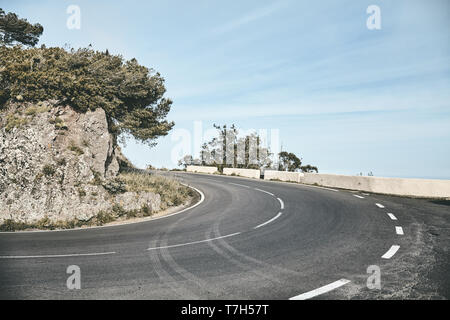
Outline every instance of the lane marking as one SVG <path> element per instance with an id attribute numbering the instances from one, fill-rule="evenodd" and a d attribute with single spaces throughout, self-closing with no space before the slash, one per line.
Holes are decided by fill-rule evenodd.
<path id="1" fill-rule="evenodd" d="M 395 215 L 391 213 L 387 213 L 388 216 L 393 220 L 397 220 L 396 216 Z"/>
<path id="2" fill-rule="evenodd" d="M 338 288 L 351 282 L 350 280 L 345 279 L 341 279 L 339 280 L 334 282 L 330 284 L 324 286 L 305 293 L 296 296 L 289 299 L 290 300 L 304 300 L 309 299 L 322 294 L 329 292 Z"/>
<path id="3" fill-rule="evenodd" d="M 116 252 L 106 252 L 102 253 L 96 253 L 76 254 L 72 254 L 52 255 L 45 255 L 25 256 L 0 256 L 0 259 L 25 259 L 46 258 L 58 258 L 71 257 L 90 256 L 94 256 L 109 255 L 116 254 Z"/>
<path id="4" fill-rule="evenodd" d="M 282 199 L 278 198 L 276 199 L 280 202 L 281 208 L 282 211 L 284 208 L 284 203 Z"/>
<path id="5" fill-rule="evenodd" d="M 390 259 L 391 257 L 395 255 L 395 253 L 399 250 L 400 246 L 398 245 L 392 245 L 390 249 L 381 257 L 385 259 Z"/>
<path id="6" fill-rule="evenodd" d="M 371 194 L 365 193 L 361 193 L 365 196 L 369 196 Z"/>
<path id="7" fill-rule="evenodd" d="M 399 235 L 404 235 L 404 232 L 401 226 L 396 226 L 395 228 L 396 230 L 396 234 Z"/>
<path id="8" fill-rule="evenodd" d="M 359 195 L 353 195 L 356 197 L 362 199 L 364 199 L 364 197 Z"/>
<path id="9" fill-rule="evenodd" d="M 380 208 L 385 208 L 384 205 L 383 205 L 379 203 L 376 203 L 374 204 Z"/>
<path id="10" fill-rule="evenodd" d="M 235 183 L 229 183 L 229 184 L 243 187 L 250 188 L 249 186 Z"/>
<path id="11" fill-rule="evenodd" d="M 257 229 L 266 225 L 274 221 L 279 218 L 282 214 L 282 212 L 279 212 L 276 216 L 269 220 L 253 228 L 256 229 Z"/>
<path id="12" fill-rule="evenodd" d="M 215 240 L 227 238 L 235 236 L 241 234 L 241 232 L 236 232 L 238 233 L 235 233 L 227 235 L 209 239 L 196 241 L 192 242 L 185 243 L 173 245 L 158 247 L 148 248 L 147 251 L 155 250 L 159 249 L 163 249 L 179 247 L 191 245 L 196 244 L 213 241 Z"/>
<path id="13" fill-rule="evenodd" d="M 253 188 L 258 191 L 263 192 L 270 195 L 275 197 L 275 195 L 274 194 L 264 190 L 256 188 Z"/>

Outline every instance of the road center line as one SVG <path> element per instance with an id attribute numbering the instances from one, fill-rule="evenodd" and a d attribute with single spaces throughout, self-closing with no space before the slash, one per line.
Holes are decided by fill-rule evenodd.
<path id="1" fill-rule="evenodd" d="M 364 199 L 364 197 L 359 195 L 353 195 L 356 197 L 362 199 Z"/>
<path id="2" fill-rule="evenodd" d="M 282 212 L 279 212 L 276 216 L 269 220 L 253 228 L 256 229 L 257 229 L 266 225 L 270 223 L 279 218 L 282 214 Z"/>
<path id="3" fill-rule="evenodd" d="M 396 245 L 392 245 L 390 249 L 381 257 L 385 259 L 390 259 L 391 257 L 395 255 L 395 253 L 399 250 L 400 246 Z"/>
<path id="4" fill-rule="evenodd" d="M 280 202 L 281 208 L 282 211 L 284 208 L 284 203 L 282 199 L 278 198 L 276 199 Z"/>
<path id="5" fill-rule="evenodd" d="M 276 196 L 274 194 L 264 190 L 256 188 L 254 188 L 255 190 L 268 194 L 272 196 Z"/>
<path id="6" fill-rule="evenodd" d="M 90 256 L 94 256 L 109 255 L 116 254 L 116 252 L 106 252 L 102 253 L 96 253 L 76 254 L 72 254 L 52 255 L 45 255 L 25 256 L 0 256 L 0 259 L 27 259 L 48 258 L 58 258 L 71 257 Z"/>
<path id="7" fill-rule="evenodd" d="M 309 299 L 314 297 L 331 291 L 351 282 L 350 280 L 345 279 L 341 279 L 339 280 L 334 282 L 330 284 L 324 286 L 305 293 L 296 296 L 289 299 L 290 300 L 304 300 Z"/>
<path id="8" fill-rule="evenodd" d="M 396 226 L 395 228 L 396 230 L 396 234 L 399 235 L 404 235 L 404 232 L 401 226 Z"/>
<path id="9" fill-rule="evenodd" d="M 247 188 L 251 188 L 249 186 L 235 183 L 229 183 L 229 184 L 243 187 Z"/>
<path id="10" fill-rule="evenodd" d="M 379 203 L 374 204 L 380 208 L 385 208 L 384 205 L 383 205 Z"/>
<path id="11" fill-rule="evenodd" d="M 396 216 L 395 215 L 391 213 L 387 213 L 388 216 L 393 220 L 397 220 Z"/>
<path id="12" fill-rule="evenodd" d="M 185 243 L 173 245 L 159 247 L 149 248 L 146 250 L 148 251 L 160 249 L 174 248 L 177 247 L 186 246 L 196 244 L 213 241 L 215 240 L 227 238 L 241 234 L 241 232 L 236 232 L 238 233 L 235 233 L 227 235 L 209 239 L 196 241 L 192 242 Z"/>

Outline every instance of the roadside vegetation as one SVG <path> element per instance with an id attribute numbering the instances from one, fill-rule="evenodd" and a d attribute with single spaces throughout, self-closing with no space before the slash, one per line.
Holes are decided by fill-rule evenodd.
<path id="1" fill-rule="evenodd" d="M 71 229 L 85 227 L 101 226 L 114 221 L 121 221 L 134 218 L 140 218 L 149 217 L 159 212 L 175 206 L 188 205 L 198 200 L 199 195 L 192 189 L 184 185 L 173 179 L 164 176 L 132 173 L 122 173 L 114 180 L 115 185 L 120 184 L 120 189 L 114 189 L 113 193 L 121 193 L 129 191 L 134 192 L 151 192 L 160 194 L 161 200 L 160 211 L 154 212 L 147 206 L 143 206 L 140 210 L 125 210 L 122 206 L 115 204 L 110 211 L 101 211 L 91 218 L 87 220 L 74 219 L 69 221 L 52 221 L 46 217 L 38 221 L 31 223 L 18 222 L 11 219 L 5 220 L 0 226 L 0 231 L 45 230 Z M 44 171 L 50 174 L 50 169 L 44 166 Z M 79 196 L 86 196 L 85 191 L 84 194 Z"/>
<path id="2" fill-rule="evenodd" d="M 190 200 L 196 194 L 192 189 L 181 184 L 176 180 L 166 177 L 158 175 L 152 175 L 133 173 L 121 173 L 118 178 L 126 184 L 127 191 L 138 192 L 142 191 L 160 194 L 161 198 L 161 209 L 164 210 L 172 206 L 178 206 L 183 204 Z"/>

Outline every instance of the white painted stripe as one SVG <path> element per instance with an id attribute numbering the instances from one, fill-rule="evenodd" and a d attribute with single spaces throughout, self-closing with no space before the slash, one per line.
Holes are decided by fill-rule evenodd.
<path id="1" fill-rule="evenodd" d="M 235 233 L 227 235 L 209 239 L 196 241 L 192 242 L 185 243 L 173 245 L 158 247 L 149 248 L 147 249 L 148 251 L 152 250 L 163 249 L 179 247 L 191 245 L 196 244 L 213 241 L 215 240 L 227 238 L 235 236 L 241 234 L 241 232 L 236 232 L 238 233 Z"/>
<path id="2" fill-rule="evenodd" d="M 269 220 L 253 228 L 256 229 L 257 229 L 266 225 L 270 223 L 279 218 L 282 214 L 282 212 L 279 212 L 276 216 Z"/>
<path id="3" fill-rule="evenodd" d="M 284 203 L 282 199 L 278 198 L 277 198 L 280 203 L 281 207 L 281 210 L 285 209 L 284 208 Z"/>
<path id="4" fill-rule="evenodd" d="M 395 255 L 395 253 L 399 250 L 400 246 L 396 245 L 392 245 L 390 249 L 381 257 L 385 259 L 390 259 L 391 257 Z"/>
<path id="5" fill-rule="evenodd" d="M 229 184 L 243 187 L 250 188 L 249 186 L 235 183 L 229 183 Z"/>
<path id="6" fill-rule="evenodd" d="M 364 198 L 363 196 L 355 195 L 354 196 L 361 199 L 365 199 Z"/>
<path id="7" fill-rule="evenodd" d="M 393 220 L 397 220 L 396 216 L 395 215 L 391 213 L 387 213 L 388 216 Z"/>
<path id="8" fill-rule="evenodd" d="M 396 230 L 396 234 L 399 235 L 404 235 L 404 232 L 401 226 L 396 226 L 395 228 Z"/>
<path id="9" fill-rule="evenodd" d="M 304 300 L 309 299 L 314 297 L 331 291 L 351 282 L 350 280 L 342 279 L 339 280 L 327 285 L 313 290 L 299 295 L 291 298 L 288 300 Z"/>
<path id="10" fill-rule="evenodd" d="M 371 194 L 365 193 L 361 193 L 365 196 L 369 196 Z"/>
<path id="11" fill-rule="evenodd" d="M 384 205 L 383 205 L 379 203 L 374 204 L 380 208 L 385 208 Z"/>
<path id="12" fill-rule="evenodd" d="M 263 192 L 272 196 L 276 196 L 274 194 L 264 190 L 256 188 L 253 188 L 258 191 Z"/>
<path id="13" fill-rule="evenodd" d="M 0 259 L 26 259 L 47 258 L 58 258 L 71 257 L 90 256 L 94 256 L 109 255 L 116 254 L 116 252 L 107 252 L 103 253 L 96 253 L 76 254 L 72 254 L 52 255 L 44 255 L 24 256 L 0 256 Z"/>

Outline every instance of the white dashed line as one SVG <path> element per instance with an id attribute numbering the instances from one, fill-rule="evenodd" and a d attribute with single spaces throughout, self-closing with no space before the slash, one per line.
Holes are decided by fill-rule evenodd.
<path id="1" fill-rule="evenodd" d="M 284 208 L 284 201 L 283 203 L 282 199 L 278 198 L 276 199 L 280 202 L 281 208 L 282 211 Z"/>
<path id="2" fill-rule="evenodd" d="M 274 194 L 264 190 L 256 188 L 254 188 L 255 190 L 268 194 L 272 196 L 276 196 Z"/>
<path id="3" fill-rule="evenodd" d="M 390 259 L 391 257 L 395 255 L 395 253 L 399 250 L 400 246 L 398 245 L 392 245 L 390 249 L 381 257 L 385 259 Z"/>
<path id="4" fill-rule="evenodd" d="M 395 228 L 397 236 L 398 235 L 404 235 L 404 232 L 401 226 L 396 226 Z"/>
<path id="5" fill-rule="evenodd" d="M 173 245 L 159 247 L 149 248 L 147 249 L 148 251 L 153 250 L 162 249 L 173 248 L 178 247 L 191 245 L 201 243 L 213 241 L 215 240 L 227 238 L 241 234 L 241 232 L 236 232 L 238 233 L 235 233 L 227 235 L 209 239 L 191 242 Z"/>
<path id="6" fill-rule="evenodd" d="M 380 208 L 385 208 L 384 205 L 383 205 L 379 203 L 374 204 Z"/>
<path id="7" fill-rule="evenodd" d="M 363 196 L 355 195 L 354 196 L 361 199 L 365 199 L 364 198 Z"/>
<path id="8" fill-rule="evenodd" d="M 391 219 L 392 220 L 397 220 L 396 216 L 395 215 L 391 213 L 387 213 L 387 214 Z"/>
<path id="9" fill-rule="evenodd" d="M 316 289 L 299 295 L 291 298 L 288 300 L 304 300 L 309 299 L 314 297 L 331 291 L 351 282 L 350 280 L 342 279 L 339 280 L 325 286 Z"/>
<path id="10" fill-rule="evenodd" d="M 44 255 L 24 256 L 0 256 L 0 259 L 28 259 L 49 258 L 58 258 L 73 257 L 88 256 L 92 256 L 111 255 L 117 253 L 115 252 L 107 252 L 103 253 L 97 253 L 77 254 L 72 254 L 52 255 Z"/>
<path id="11" fill-rule="evenodd" d="M 279 218 L 282 214 L 282 212 L 279 212 L 276 216 L 269 220 L 253 228 L 256 229 L 257 229 L 266 225 L 270 223 Z"/>
<path id="12" fill-rule="evenodd" d="M 251 188 L 249 186 L 235 183 L 229 183 L 229 184 L 243 187 L 247 188 Z"/>

